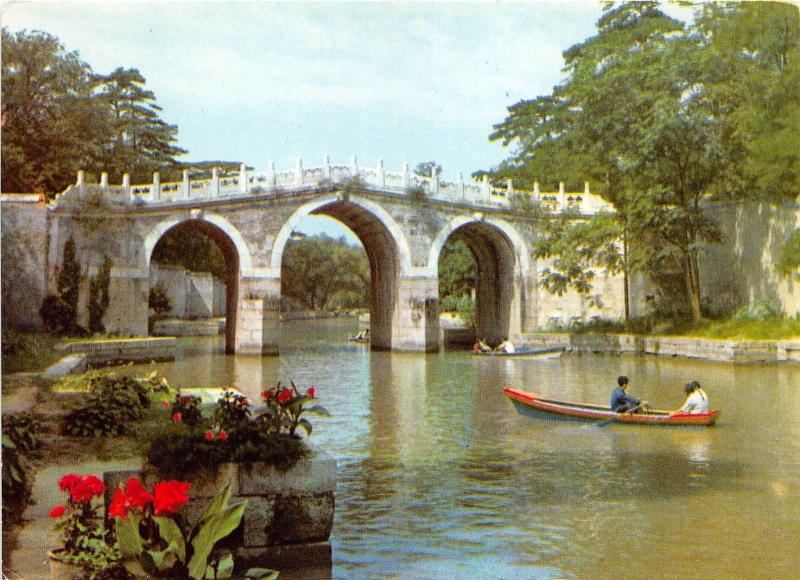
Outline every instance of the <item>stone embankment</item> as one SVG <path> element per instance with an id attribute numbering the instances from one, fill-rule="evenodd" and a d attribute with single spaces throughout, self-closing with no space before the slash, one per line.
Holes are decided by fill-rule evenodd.
<path id="1" fill-rule="evenodd" d="M 48 378 L 55 378 L 74 373 L 80 373 L 91 367 L 116 362 L 137 362 L 157 360 L 175 360 L 176 341 L 174 337 L 149 338 L 147 338 L 129 338 L 73 341 L 62 343 L 55 348 L 65 356 L 61 360 L 47 368 L 42 375 Z"/>
<path id="2" fill-rule="evenodd" d="M 627 334 L 554 334 L 543 333 L 525 335 L 524 340 L 526 346 L 533 348 L 562 347 L 567 351 L 580 353 L 643 354 L 651 354 L 663 356 L 677 356 L 737 364 L 758 363 L 800 362 L 800 340 L 757 341 L 753 340 L 714 339 L 692 337 L 631 335 Z"/>

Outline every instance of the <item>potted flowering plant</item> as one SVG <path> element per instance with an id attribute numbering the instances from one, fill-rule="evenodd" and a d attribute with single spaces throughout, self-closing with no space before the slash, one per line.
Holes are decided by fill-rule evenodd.
<path id="1" fill-rule="evenodd" d="M 104 570 L 107 577 L 114 577 L 113 571 L 122 572 L 119 553 L 109 538 L 97 511 L 99 506 L 93 500 L 103 495 L 105 488 L 103 481 L 94 475 L 66 474 L 58 480 L 59 488 L 68 495 L 64 504 L 54 507 L 49 514 L 52 519 L 56 520 L 56 529 L 61 531 L 63 546 L 48 553 L 52 579 L 65 580 L 81 577 L 92 577 Z"/>
<path id="2" fill-rule="evenodd" d="M 208 505 L 195 525 L 190 527 L 185 518 L 175 512 L 188 503 L 190 483 L 176 480 L 155 483 L 150 491 L 134 476 L 116 490 L 108 511 L 109 516 L 114 518 L 116 535 L 122 562 L 126 570 L 137 577 L 183 579 L 230 578 L 234 567 L 233 555 L 227 553 L 215 559 L 210 560 L 215 544 L 239 527 L 247 501 L 229 507 L 231 487 L 229 482 Z M 249 570 L 244 576 L 251 578 L 273 578 L 272 570 Z"/>

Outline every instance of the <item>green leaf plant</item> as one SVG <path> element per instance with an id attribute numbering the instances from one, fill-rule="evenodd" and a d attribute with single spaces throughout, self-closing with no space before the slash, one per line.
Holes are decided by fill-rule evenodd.
<path id="1" fill-rule="evenodd" d="M 206 507 L 198 522 L 192 526 L 188 526 L 185 519 L 174 511 L 189 502 L 188 494 L 189 482 L 169 481 L 154 484 L 152 494 L 133 476 L 124 486 L 120 485 L 109 508 L 109 516 L 114 517 L 117 542 L 123 564 L 128 572 L 138 577 L 197 579 L 212 578 L 231 578 L 234 566 L 233 555 L 227 553 L 212 559 L 212 552 L 218 542 L 229 535 L 240 525 L 247 501 L 230 506 L 231 484 L 227 483 Z M 249 570 L 244 576 L 263 578 L 274 577 L 271 570 L 261 570 L 255 575 Z"/>

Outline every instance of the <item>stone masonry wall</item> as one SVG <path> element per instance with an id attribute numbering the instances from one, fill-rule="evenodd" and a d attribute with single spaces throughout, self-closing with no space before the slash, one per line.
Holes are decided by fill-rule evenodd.
<path id="1" fill-rule="evenodd" d="M 795 202 L 782 205 L 772 205 L 764 203 L 736 204 L 732 203 L 714 204 L 708 208 L 708 212 L 719 224 L 724 236 L 723 244 L 711 246 L 700 260 L 702 294 L 707 305 L 717 309 L 745 306 L 757 300 L 769 300 L 779 305 L 787 315 L 793 316 L 800 313 L 800 286 L 794 278 L 783 279 L 776 273 L 776 265 L 781 250 L 790 236 L 800 225 L 800 205 Z"/>
<path id="2" fill-rule="evenodd" d="M 0 198 L 2 242 L 2 325 L 29 329 L 38 329 L 42 327 L 39 310 L 46 293 L 48 226 L 47 207 L 38 195 L 15 195 L 3 194 Z"/>

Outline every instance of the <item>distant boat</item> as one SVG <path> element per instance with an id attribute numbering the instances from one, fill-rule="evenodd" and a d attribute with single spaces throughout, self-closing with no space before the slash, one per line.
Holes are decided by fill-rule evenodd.
<path id="1" fill-rule="evenodd" d="M 560 357 L 563 351 L 563 347 L 550 347 L 548 348 L 540 349 L 520 350 L 510 353 L 499 351 L 483 352 L 477 351 L 473 351 L 473 355 L 477 356 L 492 357 L 526 357 L 549 358 L 556 358 Z"/>
<path id="2" fill-rule="evenodd" d="M 358 335 L 349 335 L 348 337 L 348 341 L 358 343 L 369 343 L 370 341 L 369 337 L 361 338 L 358 337 Z"/>
<path id="3" fill-rule="evenodd" d="M 563 419 L 602 422 L 613 422 L 651 425 L 712 426 L 722 412 L 718 410 L 713 410 L 708 413 L 697 414 L 674 413 L 664 410 L 644 409 L 637 413 L 616 413 L 606 406 L 584 403 L 578 403 L 541 397 L 537 394 L 506 387 L 502 390 L 512 402 L 520 414 L 555 419 Z"/>

